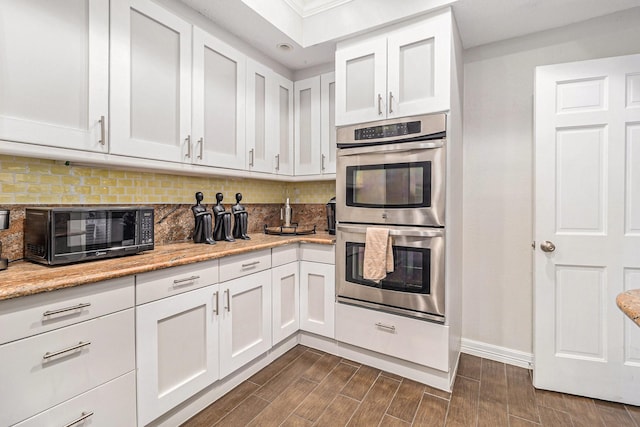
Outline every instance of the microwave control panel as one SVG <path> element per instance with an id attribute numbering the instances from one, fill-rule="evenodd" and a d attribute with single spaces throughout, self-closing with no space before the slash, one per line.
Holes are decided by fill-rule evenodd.
<path id="1" fill-rule="evenodd" d="M 154 244 L 154 219 L 153 210 L 143 210 L 139 213 L 141 214 L 140 223 L 140 244 Z"/>

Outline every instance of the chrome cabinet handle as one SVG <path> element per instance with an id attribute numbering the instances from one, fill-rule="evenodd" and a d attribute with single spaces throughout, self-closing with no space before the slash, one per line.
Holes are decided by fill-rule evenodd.
<path id="1" fill-rule="evenodd" d="M 252 150 L 249 150 L 250 157 L 249 166 L 253 167 L 254 165 L 254 149 L 250 149 Z"/>
<path id="2" fill-rule="evenodd" d="M 259 264 L 261 262 L 259 261 L 254 261 L 246 264 L 242 264 L 242 268 L 247 268 L 252 267 Z"/>
<path id="3" fill-rule="evenodd" d="M 178 285 L 184 283 L 190 282 L 191 283 L 198 279 L 200 279 L 200 276 L 195 275 L 188 278 L 174 280 L 173 283 L 174 285 Z"/>
<path id="4" fill-rule="evenodd" d="M 82 412 L 80 417 L 72 421 L 64 426 L 62 427 L 71 427 L 78 424 L 87 419 L 93 415 L 94 415 L 94 412 Z"/>
<path id="5" fill-rule="evenodd" d="M 189 135 L 185 138 L 185 142 L 187 143 L 187 154 L 184 156 L 187 158 L 191 158 L 191 136 Z"/>
<path id="6" fill-rule="evenodd" d="M 74 306 L 62 308 L 61 309 L 51 310 L 46 311 L 43 313 L 43 317 L 45 317 L 62 313 L 70 311 L 78 310 L 91 306 L 91 303 L 81 303 L 79 304 Z"/>
<path id="7" fill-rule="evenodd" d="M 197 157 L 197 159 L 202 159 L 203 157 L 203 137 L 201 137 L 197 142 L 199 145 L 199 154 Z"/>
<path id="8" fill-rule="evenodd" d="M 374 324 L 376 325 L 374 326 L 396 332 L 394 331 L 396 330 L 395 326 L 391 325 L 387 325 L 380 322 L 378 322 Z"/>
<path id="9" fill-rule="evenodd" d="M 82 341 L 77 344 L 73 346 L 60 350 L 53 352 L 48 352 L 43 355 L 43 358 L 45 361 L 51 358 L 80 349 L 87 346 L 91 344 L 91 341 L 83 342 Z"/>
<path id="10" fill-rule="evenodd" d="M 322 154 L 321 157 L 321 170 L 324 171 L 325 169 L 325 161 L 326 157 L 325 154 Z"/>
<path id="11" fill-rule="evenodd" d="M 278 154 L 275 156 L 276 160 L 276 165 L 275 170 L 279 171 L 280 167 L 280 155 Z"/>
<path id="12" fill-rule="evenodd" d="M 378 114 L 381 115 L 382 115 L 382 108 L 381 106 L 382 98 L 381 94 L 378 94 Z"/>
<path id="13" fill-rule="evenodd" d="M 556 247 L 554 243 L 550 241 L 545 241 L 540 244 L 540 249 L 544 252 L 550 253 L 555 251 Z"/>
<path id="14" fill-rule="evenodd" d="M 393 113 L 392 103 L 393 101 L 393 96 L 392 92 L 389 92 L 389 113 Z"/>
<path id="15" fill-rule="evenodd" d="M 230 308 L 230 290 L 228 289 L 225 290 L 226 296 L 226 307 L 225 307 L 229 313 L 231 311 Z"/>
<path id="16" fill-rule="evenodd" d="M 214 294 L 215 298 L 215 308 L 213 312 L 216 315 L 220 314 L 219 313 L 219 293 L 217 290 Z"/>
<path id="17" fill-rule="evenodd" d="M 104 146 L 106 144 L 105 131 L 105 119 L 104 115 L 102 115 L 99 120 L 100 126 L 100 138 L 98 142 L 102 145 Z"/>

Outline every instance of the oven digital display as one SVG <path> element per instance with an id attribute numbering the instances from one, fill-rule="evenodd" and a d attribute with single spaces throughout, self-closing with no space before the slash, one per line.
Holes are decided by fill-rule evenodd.
<path id="1" fill-rule="evenodd" d="M 355 129 L 354 134 L 354 140 L 364 140 L 379 139 L 393 137 L 397 137 L 421 133 L 421 121 L 413 121 L 411 122 L 406 122 L 375 126 Z"/>

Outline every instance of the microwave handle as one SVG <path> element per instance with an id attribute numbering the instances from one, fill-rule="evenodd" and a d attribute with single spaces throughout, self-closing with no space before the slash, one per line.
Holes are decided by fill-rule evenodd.
<path id="1" fill-rule="evenodd" d="M 338 149 L 338 155 L 341 156 L 356 155 L 373 153 L 377 154 L 382 153 L 397 153 L 423 149 L 431 149 L 442 148 L 445 143 L 445 139 L 441 139 L 437 140 L 395 143 L 375 144 L 374 146 L 368 145 Z"/>
<path id="2" fill-rule="evenodd" d="M 400 230 L 389 227 L 381 226 L 381 228 L 389 228 L 391 237 L 392 236 L 426 237 L 443 237 L 445 233 L 443 229 L 436 229 L 432 228 L 428 229 L 414 228 L 407 230 Z M 347 232 L 365 234 L 368 227 L 364 226 L 337 224 L 337 230 Z"/>

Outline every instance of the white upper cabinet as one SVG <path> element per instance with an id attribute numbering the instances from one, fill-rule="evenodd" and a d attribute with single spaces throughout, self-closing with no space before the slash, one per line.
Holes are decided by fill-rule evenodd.
<path id="1" fill-rule="evenodd" d="M 0 0 L 1 22 L 0 53 L 0 139 L 4 140 L 102 152 L 108 152 L 108 122 L 109 0 L 58 1 L 30 0 L 18 1 Z"/>
<path id="2" fill-rule="evenodd" d="M 247 169 L 257 171 L 266 172 L 270 172 L 272 168 L 272 160 L 267 143 L 269 139 L 267 128 L 268 91 L 267 86 L 270 80 L 272 71 L 263 65 L 247 58 L 246 88 L 247 112 L 247 128 L 246 132 L 247 138 Z"/>
<path id="3" fill-rule="evenodd" d="M 295 82 L 295 110 L 296 114 L 295 135 L 295 175 L 310 175 L 335 174 L 336 170 L 335 90 L 335 73 L 331 72 Z"/>
<path id="4" fill-rule="evenodd" d="M 195 155 L 191 137 L 191 25 L 185 21 L 149 0 L 124 0 L 111 3 L 111 38 L 112 42 L 111 71 L 111 153 L 174 162 L 190 162 Z"/>
<path id="5" fill-rule="evenodd" d="M 193 132 L 193 162 L 198 164 L 237 169 L 245 169 L 245 56 L 231 47 L 195 26 L 193 32 L 193 116 L 192 120 Z"/>
<path id="6" fill-rule="evenodd" d="M 247 169 L 251 171 L 292 175 L 293 171 L 293 85 L 291 81 L 282 76 L 277 74 L 267 67 L 247 58 L 246 89 L 247 133 Z"/>
<path id="7" fill-rule="evenodd" d="M 296 122 L 295 123 L 295 175 L 306 175 L 319 174 L 321 169 L 321 159 L 320 152 L 321 148 L 320 121 L 320 78 L 317 76 L 303 80 L 296 81 L 294 85 L 295 97 L 294 101 Z"/>
<path id="8" fill-rule="evenodd" d="M 452 19 L 450 9 L 421 21 L 372 39 L 344 44 L 338 47 L 336 54 L 336 124 L 341 125 L 448 110 L 450 106 L 450 86 Z"/>
<path id="9" fill-rule="evenodd" d="M 274 172 L 281 175 L 293 175 L 294 171 L 294 93 L 293 82 L 280 75 L 272 73 L 273 80 L 270 86 L 272 92 L 270 96 L 271 102 L 270 106 L 267 112 L 268 123 L 271 127 L 271 132 L 272 138 L 269 144 L 272 149 L 275 160 Z"/>
<path id="10" fill-rule="evenodd" d="M 320 75 L 320 95 L 321 117 L 321 174 L 336 174 L 336 152 L 335 101 L 335 72 Z"/>

